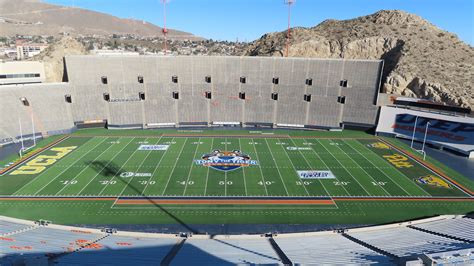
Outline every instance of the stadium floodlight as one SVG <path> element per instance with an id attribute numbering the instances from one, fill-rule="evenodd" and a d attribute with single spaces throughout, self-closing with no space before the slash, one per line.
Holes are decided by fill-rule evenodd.
<path id="1" fill-rule="evenodd" d="M 416 116 L 414 125 L 413 130 L 413 132 L 411 142 L 411 148 L 413 149 L 414 140 L 416 129 L 417 122 L 418 116 Z"/>

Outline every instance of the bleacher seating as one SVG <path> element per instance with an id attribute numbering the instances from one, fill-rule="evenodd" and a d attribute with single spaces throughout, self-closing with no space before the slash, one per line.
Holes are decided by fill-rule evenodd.
<path id="1" fill-rule="evenodd" d="M 33 226 L 32 225 L 17 223 L 6 221 L 4 221 L 0 220 L 0 236 L 8 235 L 13 233 L 21 231 L 29 228 Z"/>
<path id="2" fill-rule="evenodd" d="M 332 265 L 336 264 L 340 265 L 355 264 L 361 264 L 365 265 L 370 264 L 390 264 L 390 258 L 375 252 L 348 239 L 343 237 L 339 234 L 333 233 L 335 234 L 317 236 L 289 237 L 275 237 L 275 240 L 280 247 L 293 263 L 304 264 L 327 264 Z"/>
<path id="3" fill-rule="evenodd" d="M 474 241 L 474 219 L 468 218 L 455 219 L 454 222 L 452 218 L 420 224 L 415 227 L 451 236 L 468 241 Z"/>
<path id="4" fill-rule="evenodd" d="M 405 227 L 397 227 L 378 230 L 351 232 L 348 234 L 366 243 L 386 251 L 399 257 L 404 257 L 422 254 L 455 250 L 469 248 L 469 244 L 459 241 L 419 231 Z"/>
<path id="5" fill-rule="evenodd" d="M 220 265 L 221 264 L 276 264 L 281 263 L 281 261 L 276 253 L 272 248 L 267 239 L 263 237 L 239 238 L 226 238 L 205 239 L 195 239 L 191 238 L 187 240 L 179 252 L 173 260 L 171 265 L 185 265 L 189 263 L 191 257 L 194 264 L 204 265 L 210 261 Z"/>
<path id="6" fill-rule="evenodd" d="M 472 219 L 450 216 L 444 216 L 412 222 L 374 227 L 370 227 L 335 231 L 308 233 L 281 234 L 272 236 L 250 235 L 211 236 L 205 235 L 179 235 L 108 231 L 56 225 L 41 225 L 30 222 L 0 216 L 0 226 L 2 234 L 0 238 L 0 265 L 132 265 L 158 265 L 162 263 L 176 265 L 224 265 L 247 264 L 281 264 L 288 262 L 295 264 L 328 264 L 332 265 L 363 264 L 395 264 L 407 261 L 461 261 L 466 264 L 473 264 L 472 248 L 473 250 Z"/>

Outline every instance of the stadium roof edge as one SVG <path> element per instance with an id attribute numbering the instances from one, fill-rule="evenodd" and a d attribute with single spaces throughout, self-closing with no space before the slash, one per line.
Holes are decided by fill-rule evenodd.
<path id="1" fill-rule="evenodd" d="M 316 60 L 314 61 L 320 60 L 343 61 L 371 62 L 382 62 L 385 60 L 377 59 L 357 59 L 335 58 L 321 58 L 299 57 L 276 57 L 254 56 L 188 56 L 184 55 L 176 56 L 172 56 L 150 55 L 126 55 L 128 54 L 120 55 L 97 55 L 91 54 L 93 55 L 66 55 L 65 58 L 74 58 L 95 57 L 99 58 L 104 57 L 106 58 L 111 57 L 138 57 L 161 58 L 205 58 L 203 57 L 210 58 L 267 58 L 271 58 L 275 60 Z"/>

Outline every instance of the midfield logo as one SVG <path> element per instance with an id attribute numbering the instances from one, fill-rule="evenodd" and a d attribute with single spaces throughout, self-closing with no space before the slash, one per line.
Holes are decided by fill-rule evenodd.
<path id="1" fill-rule="evenodd" d="M 195 160 L 195 164 L 210 167 L 217 170 L 224 171 L 230 171 L 235 170 L 241 167 L 245 167 L 251 165 L 258 165 L 258 162 L 254 160 L 250 160 L 250 156 L 243 154 L 240 150 L 226 151 L 215 150 L 208 154 L 203 155 L 201 160 Z"/>

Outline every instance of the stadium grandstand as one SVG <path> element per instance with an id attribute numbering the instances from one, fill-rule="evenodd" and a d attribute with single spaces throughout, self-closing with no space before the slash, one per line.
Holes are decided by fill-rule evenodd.
<path id="1" fill-rule="evenodd" d="M 183 233 L 174 235 L 117 231 L 111 228 L 95 229 L 57 225 L 41 221 L 35 222 L 4 217 L 0 217 L 1 228 L 0 256 L 3 265 L 126 265 L 134 264 L 143 265 L 201 265 L 284 264 L 289 265 L 296 264 L 341 265 L 396 264 L 419 265 L 446 264 L 467 265 L 474 262 L 472 251 L 474 247 L 474 219 L 462 216 L 439 216 L 439 217 L 387 225 L 354 229 L 288 234 L 236 235 L 194 235 L 190 233 Z M 457 231 L 448 231 L 452 228 L 462 228 L 462 235 Z"/>
<path id="2" fill-rule="evenodd" d="M 59 83 L 11 84 L 0 86 L 0 221 L 0 265 L 231 265 L 238 264 L 397 265 L 474 264 L 473 178 L 469 170 L 461 173 L 426 154 L 425 144 L 456 152 L 472 158 L 474 153 L 474 120 L 467 109 L 435 106 L 400 97 L 388 103 L 389 96 L 379 92 L 384 64 L 382 60 L 209 56 L 143 56 L 131 54 L 109 55 L 68 55 L 64 59 L 64 81 Z M 225 232 L 226 224 L 266 226 L 238 233 Z M 316 229 L 298 229 L 298 225 L 323 225 Z M 281 231 L 269 229 L 282 224 L 288 228 Z M 179 230 L 169 229 L 167 225 L 179 225 Z M 396 138 L 409 139 L 411 146 Z M 134 225 L 131 230 L 123 230 L 128 225 Z"/>

